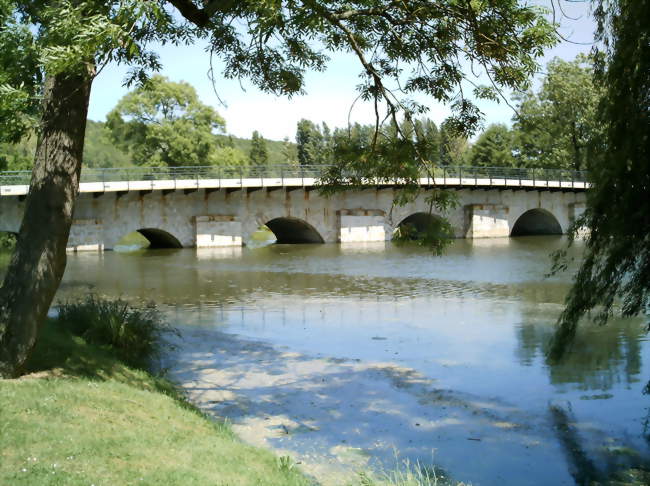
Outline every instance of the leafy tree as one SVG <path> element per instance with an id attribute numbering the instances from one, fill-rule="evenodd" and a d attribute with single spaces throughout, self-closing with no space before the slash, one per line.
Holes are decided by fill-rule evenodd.
<path id="1" fill-rule="evenodd" d="M 293 165 L 298 163 L 298 157 L 297 146 L 291 143 L 288 137 L 285 137 L 282 142 L 282 149 L 281 153 L 282 157 L 282 164 L 286 164 Z"/>
<path id="2" fill-rule="evenodd" d="M 460 166 L 465 165 L 465 161 L 469 148 L 467 137 L 459 131 L 457 126 L 453 120 L 447 118 L 441 125 L 439 133 L 440 141 L 439 147 L 440 153 L 439 160 L 441 165 L 446 166 Z"/>
<path id="3" fill-rule="evenodd" d="M 455 125 L 470 130 L 481 117 L 476 105 L 464 97 L 460 88 L 464 77 L 463 66 L 480 65 L 500 87 L 522 89 L 536 68 L 535 59 L 557 40 L 553 27 L 538 8 L 516 0 L 499 1 L 415 0 L 407 2 L 355 0 L 307 0 L 299 5 L 292 1 L 240 2 L 229 0 L 123 0 L 119 1 L 77 0 L 35 1 L 2 0 L 1 31 L 17 41 L 29 62 L 21 78 L 44 79 L 43 83 L 16 84 L 7 59 L 16 58 L 11 50 L 3 49 L 0 68 L 11 87 L 0 90 L 0 107 L 18 104 L 3 112 L 10 116 L 12 126 L 21 129 L 20 117 L 28 111 L 33 91 L 41 93 L 39 132 L 31 188 L 18 241 L 0 293 L 0 376 L 15 376 L 31 350 L 65 268 L 65 252 L 81 168 L 88 101 L 94 77 L 104 64 L 115 61 L 132 67 L 127 82 L 144 82 L 148 71 L 160 69 L 158 58 L 147 46 L 206 38 L 214 55 L 224 62 L 226 77 L 247 78 L 265 91 L 288 96 L 302 92 L 305 70 L 324 70 L 329 53 L 349 52 L 355 55 L 361 68 L 360 96 L 378 105 L 383 106 L 392 119 L 402 110 L 419 113 L 425 108 L 412 100 L 418 92 L 452 105 Z M 353 163 L 352 173 L 395 176 L 413 178 L 419 171 L 420 158 L 414 157 L 397 162 L 386 157 L 405 154 L 405 150 L 389 151 Z M 357 181 L 362 176 L 347 178 L 347 166 L 332 170 L 329 181 Z M 495 99 L 494 89 L 477 87 L 477 97 Z M 386 86 L 401 85 L 402 89 L 393 93 Z"/>
<path id="4" fill-rule="evenodd" d="M 556 58 L 549 63 L 539 93 L 527 92 L 519 97 L 517 114 L 514 119 L 514 128 L 516 132 L 516 149 L 521 166 L 584 170 L 587 166 L 589 144 L 601 136 L 601 124 L 596 115 L 596 111 L 603 89 L 593 81 L 593 59 L 581 54 L 572 61 L 566 61 Z"/>
<path id="5" fill-rule="evenodd" d="M 186 82 L 172 82 L 160 75 L 155 75 L 143 86 L 125 95 L 107 116 L 107 125 L 116 144 L 129 153 L 134 163 L 138 165 L 159 166 L 187 166 L 210 165 L 215 162 L 215 151 L 218 147 L 215 132 L 224 130 L 225 122 L 212 107 L 201 103 L 194 88 Z"/>
<path id="6" fill-rule="evenodd" d="M 337 163 L 354 163 L 354 159 L 360 154 L 371 152 L 374 132 L 374 128 L 369 125 L 363 125 L 356 123 L 346 128 L 336 128 L 333 133 L 332 137 L 333 157 Z"/>
<path id="7" fill-rule="evenodd" d="M 554 338 L 550 357 L 560 358 L 575 335 L 578 320 L 590 310 L 597 308 L 596 321 L 604 323 L 613 312 L 617 301 L 621 303 L 620 311 L 625 317 L 647 311 L 650 300 L 650 200 L 648 193 L 650 186 L 650 55 L 650 0 L 619 0 L 611 4 L 602 0 L 595 11 L 598 22 L 597 38 L 601 45 L 596 83 L 606 88 L 597 114 L 604 124 L 602 143 L 596 146 L 597 151 L 603 150 L 602 157 L 591 159 L 589 166 L 592 189 L 587 192 L 587 209 L 572 230 L 572 237 L 576 236 L 580 227 L 588 228 L 582 261 L 566 301 L 566 307 L 560 318 L 560 325 Z M 556 270 L 563 268 L 566 262 L 560 253 L 556 262 Z"/>
<path id="8" fill-rule="evenodd" d="M 302 119 L 297 124 L 296 139 L 298 155 L 298 160 L 301 165 L 319 165 L 327 163 L 326 145 L 324 137 L 319 126 L 310 120 Z"/>
<path id="9" fill-rule="evenodd" d="M 436 166 L 440 165 L 440 147 L 441 143 L 439 130 L 433 121 L 427 118 L 422 119 L 416 119 L 413 125 L 415 140 L 419 153 L 422 154 L 423 158 L 429 161 Z"/>
<path id="10" fill-rule="evenodd" d="M 470 165 L 478 167 L 514 167 L 516 162 L 513 156 L 513 134 L 505 124 L 492 124 L 484 131 L 470 149 L 469 160 Z"/>
<path id="11" fill-rule="evenodd" d="M 266 166 L 268 162 L 268 153 L 265 140 L 256 129 L 252 135 L 251 144 L 251 148 L 249 154 L 249 161 L 251 166 L 259 168 Z"/>
<path id="12" fill-rule="evenodd" d="M 36 141 L 34 136 L 26 136 L 16 143 L 9 143 L 11 142 L 0 143 L 0 170 L 9 171 L 30 170 L 33 163 Z"/>
<path id="13" fill-rule="evenodd" d="M 96 168 L 109 167 L 125 167 L 131 165 L 129 156 L 117 147 L 110 139 L 110 133 L 103 122 L 87 120 L 83 157 L 84 166 Z M 0 170 L 31 170 L 33 165 L 36 146 L 36 136 L 29 134 L 16 143 L 0 143 Z"/>
<path id="14" fill-rule="evenodd" d="M 214 152 L 213 157 L 214 165 L 221 167 L 238 168 L 244 168 L 248 166 L 249 161 L 245 153 L 237 148 L 229 146 L 218 147 Z"/>
<path id="15" fill-rule="evenodd" d="M 96 168 L 125 167 L 132 165 L 129 155 L 118 147 L 111 139 L 111 133 L 105 123 L 89 120 L 87 122 L 84 147 L 83 158 L 84 166 Z M 33 153 L 31 159 L 33 160 Z"/>
<path id="16" fill-rule="evenodd" d="M 237 158 L 243 157 L 245 166 L 248 164 L 248 155 L 250 151 L 252 140 L 249 138 L 240 138 L 233 135 L 216 135 L 218 143 L 221 147 L 230 147 L 238 152 Z M 268 161 L 269 165 L 275 165 L 286 164 L 286 159 L 283 155 L 285 142 L 267 139 L 264 140 L 268 151 Z M 294 162 L 297 156 L 295 155 L 296 145 L 290 142 L 287 142 L 294 152 Z"/>
<path id="17" fill-rule="evenodd" d="M 38 67 L 38 51 L 32 31 L 16 17 L 16 3 L 8 0 L 0 0 L 0 142 L 7 142 L 18 143 L 24 136 L 25 132 L 35 126 L 38 109 L 38 96 L 42 91 L 42 72 Z"/>
<path id="18" fill-rule="evenodd" d="M 0 378 L 17 374 L 32 348 L 63 274 L 66 261 L 66 247 L 80 175 L 88 105 L 92 80 L 105 62 L 126 62 L 133 67 L 132 78 L 139 78 L 146 68 L 157 68 L 156 56 L 146 50 L 146 45 L 155 41 L 181 40 L 187 33 L 159 3 L 130 0 L 119 2 L 75 1 L 33 2 L 1 0 L 0 30 L 4 39 L 0 44 L 0 70 L 4 85 L 0 92 L 1 123 L 14 142 L 22 137 L 39 110 L 38 135 L 30 191 L 26 199 L 24 215 L 15 250 L 0 290 Z M 26 57 L 18 71 L 12 67 L 17 55 Z M 21 48 L 14 50 L 4 41 L 8 38 Z M 35 106 L 36 96 L 43 101 Z"/>

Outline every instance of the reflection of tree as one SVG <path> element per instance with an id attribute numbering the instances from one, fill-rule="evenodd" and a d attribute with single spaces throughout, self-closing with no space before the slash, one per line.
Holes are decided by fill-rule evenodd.
<path id="1" fill-rule="evenodd" d="M 627 453 L 614 452 L 606 448 L 590 451 L 587 447 L 590 443 L 580 437 L 575 421 L 571 413 L 556 405 L 551 405 L 549 409 L 555 432 L 566 457 L 571 475 L 578 486 L 621 485 L 636 485 L 649 484 L 650 478 L 650 462 L 631 449 L 619 448 L 627 451 Z"/>
<path id="2" fill-rule="evenodd" d="M 617 319 L 608 326 L 583 325 L 578 332 L 572 349 L 561 362 L 547 362 L 551 383 L 555 384 L 574 383 L 584 390 L 608 390 L 620 383 L 630 384 L 638 381 L 641 368 L 641 341 L 646 332 L 638 319 Z M 521 364 L 530 366 L 535 358 L 546 354 L 546 347 L 554 332 L 552 317 L 545 319 L 540 318 L 539 313 L 543 312 L 538 309 L 534 312 L 523 312 L 524 321 L 517 331 L 519 344 L 516 354 Z"/>

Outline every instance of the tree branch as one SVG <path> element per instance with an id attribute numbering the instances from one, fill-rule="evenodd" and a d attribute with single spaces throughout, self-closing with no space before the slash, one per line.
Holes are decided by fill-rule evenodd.
<path id="1" fill-rule="evenodd" d="M 239 3 L 235 0 L 213 0 L 204 2 L 204 8 L 198 8 L 192 0 L 168 0 L 179 12 L 184 18 L 199 27 L 207 27 L 211 19 L 215 14 L 220 13 L 225 14 L 234 8 Z"/>

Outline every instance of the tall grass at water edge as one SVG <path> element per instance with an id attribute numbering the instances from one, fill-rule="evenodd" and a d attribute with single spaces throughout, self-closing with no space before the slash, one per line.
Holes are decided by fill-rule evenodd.
<path id="1" fill-rule="evenodd" d="M 432 466 L 424 465 L 419 462 L 412 462 L 406 459 L 398 463 L 394 470 L 381 470 L 375 473 L 361 472 L 358 475 L 358 481 L 352 486 L 470 486 L 465 483 L 454 481 L 441 469 Z"/>
<path id="2" fill-rule="evenodd" d="M 174 334 L 178 335 L 178 331 L 166 323 L 153 303 L 143 307 L 136 307 L 121 299 L 107 300 L 92 294 L 82 300 L 59 303 L 56 324 L 93 345 L 109 347 L 116 356 L 129 366 L 146 369 L 160 356 L 165 344 L 164 335 Z"/>

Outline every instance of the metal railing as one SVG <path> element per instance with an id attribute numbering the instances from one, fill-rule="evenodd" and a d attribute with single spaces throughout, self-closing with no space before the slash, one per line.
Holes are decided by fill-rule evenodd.
<path id="1" fill-rule="evenodd" d="M 272 165 L 261 167 L 231 167 L 209 166 L 175 167 L 86 168 L 82 169 L 81 183 L 98 182 L 173 180 L 190 180 L 213 179 L 223 180 L 264 179 L 270 178 L 281 179 L 310 178 L 317 179 L 331 166 L 321 165 L 300 166 L 296 165 Z M 587 182 L 587 172 L 557 169 L 496 167 L 471 167 L 449 166 L 436 168 L 429 172 L 423 171 L 419 177 L 442 179 L 442 184 L 453 184 L 458 180 L 462 185 L 481 184 L 498 185 L 503 181 L 532 181 L 533 185 L 554 182 L 564 183 Z M 32 171 L 0 171 L 0 186 L 21 185 L 29 185 Z M 379 183 L 391 182 L 387 180 Z"/>

